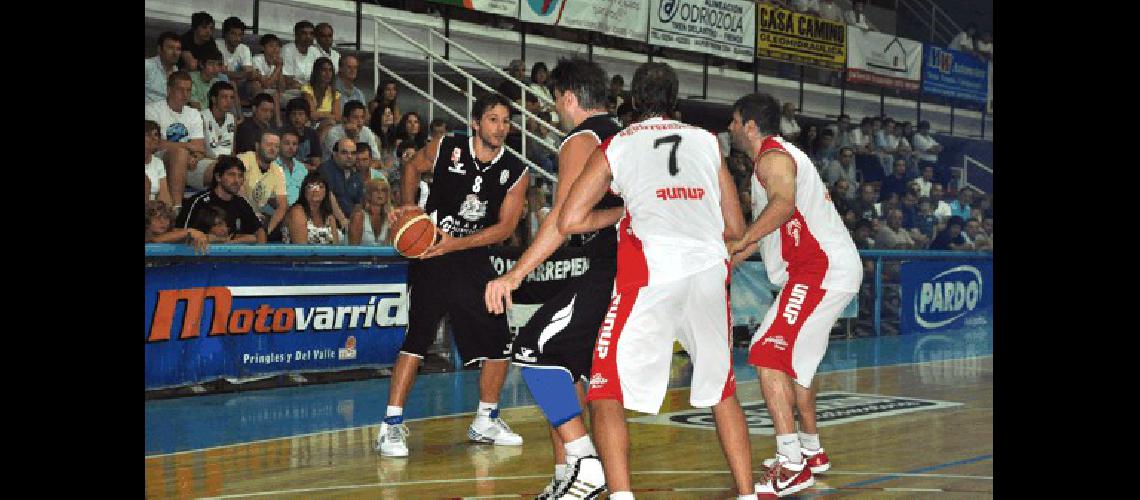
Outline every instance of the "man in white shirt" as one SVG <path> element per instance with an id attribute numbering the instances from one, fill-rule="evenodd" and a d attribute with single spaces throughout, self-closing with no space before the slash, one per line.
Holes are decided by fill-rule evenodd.
<path id="1" fill-rule="evenodd" d="M 328 162 L 333 156 L 333 146 L 346 136 L 356 142 L 362 142 L 367 143 L 372 151 L 372 164 L 371 168 L 380 169 L 380 159 L 379 140 L 371 130 L 365 124 L 364 116 L 366 109 L 363 103 L 356 101 L 351 101 L 344 106 L 343 123 L 332 126 L 321 141 L 324 146 L 323 160 Z"/>
<path id="2" fill-rule="evenodd" d="M 781 135 L 787 140 L 791 142 L 797 142 L 800 134 L 800 129 L 795 116 L 795 106 L 789 102 L 785 102 L 783 106 L 780 122 L 780 129 Z"/>
<path id="3" fill-rule="evenodd" d="M 934 206 L 933 215 L 939 218 L 939 221 L 944 221 L 953 215 L 952 209 L 948 203 L 943 200 L 943 188 L 941 184 L 937 183 L 933 183 L 930 192 L 930 197 L 932 205 Z"/>
<path id="4" fill-rule="evenodd" d="M 317 57 L 328 57 L 332 62 L 334 67 L 339 68 L 340 53 L 333 47 L 333 41 L 334 31 L 331 25 L 327 21 L 317 25 L 315 29 L 316 41 L 315 47 L 320 55 Z"/>
<path id="5" fill-rule="evenodd" d="M 321 52 L 314 48 L 314 27 L 311 22 L 304 20 L 297 23 L 294 28 L 295 42 L 284 46 L 281 53 L 283 64 L 283 75 L 293 79 L 300 85 L 308 83 L 314 62 L 322 56 Z"/>
<path id="6" fill-rule="evenodd" d="M 187 171 L 196 169 L 198 160 L 205 157 L 205 146 L 202 117 L 198 111 L 188 105 L 192 84 L 190 75 L 184 71 L 175 71 L 168 79 L 166 100 L 153 102 L 145 106 L 145 118 L 156 122 L 159 126 L 162 139 L 157 154 L 165 164 L 172 201 L 176 210 L 181 207 L 186 185 Z"/>
<path id="7" fill-rule="evenodd" d="M 987 60 L 991 60 L 993 57 L 993 52 L 992 33 L 988 31 L 983 31 L 979 39 L 976 44 L 978 54 Z"/>
<path id="8" fill-rule="evenodd" d="M 250 91 L 255 96 L 263 92 L 272 95 L 276 102 L 281 102 L 281 93 L 287 90 L 300 88 L 294 79 L 284 76 L 284 63 L 282 53 L 282 43 L 276 35 L 266 34 L 260 38 L 259 42 L 263 50 L 263 54 L 259 54 L 253 57 L 253 65 L 255 72 L 255 76 L 250 82 Z"/>
<path id="9" fill-rule="evenodd" d="M 966 29 L 958 34 L 949 44 L 948 47 L 953 50 L 957 50 L 974 54 L 976 53 L 974 40 L 977 33 L 976 26 L 972 23 L 967 25 Z"/>
<path id="10" fill-rule="evenodd" d="M 866 0 L 854 0 L 852 3 L 852 10 L 847 12 L 845 17 L 847 24 L 858 27 L 864 30 L 876 30 L 873 24 L 870 23 L 865 13 Z"/>
<path id="11" fill-rule="evenodd" d="M 179 36 L 172 32 L 163 32 L 157 39 L 158 53 L 154 58 L 145 59 L 145 99 L 144 104 L 165 100 L 167 96 L 168 77 L 174 72 L 174 68 L 181 55 L 181 41 Z"/>
<path id="12" fill-rule="evenodd" d="M 187 173 L 187 186 L 200 190 L 208 189 L 204 181 L 212 178 L 212 173 L 215 162 L 220 155 L 232 155 L 236 125 L 236 120 L 234 114 L 230 112 L 236 99 L 236 92 L 233 86 L 227 82 L 216 82 L 210 89 L 208 96 L 209 109 L 202 113 L 206 151 L 206 157 L 198 161 L 196 170 Z"/>
<path id="13" fill-rule="evenodd" d="M 791 4 L 794 10 L 798 12 L 818 16 L 820 12 L 820 0 L 793 0 Z"/>
<path id="14" fill-rule="evenodd" d="M 918 185 L 920 197 L 929 197 L 933 184 L 933 172 L 934 168 L 933 165 L 927 165 L 923 167 L 921 177 L 916 179 L 913 181 Z"/>
<path id="15" fill-rule="evenodd" d="M 819 5 L 819 16 L 824 19 L 837 22 L 843 22 L 843 12 L 841 8 L 837 6 L 834 0 L 820 0 Z"/>
<path id="16" fill-rule="evenodd" d="M 918 131 L 914 134 L 912 147 L 919 160 L 919 168 L 923 168 L 928 164 L 933 166 L 938 160 L 938 154 L 943 150 L 943 146 L 938 143 L 930 134 L 930 123 L 924 120 L 918 123 Z M 948 170 L 940 176 L 936 176 L 935 181 L 943 183 L 947 183 L 950 179 Z"/>
<path id="17" fill-rule="evenodd" d="M 237 17 L 228 17 L 223 24 L 223 39 L 214 40 L 218 49 L 223 56 L 225 68 L 224 73 L 231 81 L 237 83 L 239 87 L 245 89 L 242 94 L 253 95 L 248 92 L 248 80 L 254 76 L 253 58 L 249 47 L 242 42 L 242 37 L 246 28 L 245 24 Z"/>

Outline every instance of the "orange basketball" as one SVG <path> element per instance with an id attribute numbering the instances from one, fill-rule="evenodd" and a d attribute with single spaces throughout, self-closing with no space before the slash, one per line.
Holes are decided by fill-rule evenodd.
<path id="1" fill-rule="evenodd" d="M 394 227 L 398 228 L 393 240 L 396 250 L 405 257 L 418 257 L 436 242 L 438 232 L 430 217 L 421 210 L 417 208 L 406 211 L 398 218 Z"/>

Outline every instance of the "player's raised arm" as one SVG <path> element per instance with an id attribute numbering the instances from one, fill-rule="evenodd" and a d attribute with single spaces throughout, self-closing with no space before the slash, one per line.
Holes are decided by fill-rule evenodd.
<path id="1" fill-rule="evenodd" d="M 612 178 L 609 162 L 603 150 L 599 148 L 591 154 L 582 173 L 574 183 L 558 218 L 558 230 L 565 234 L 573 234 L 587 232 L 602 227 L 616 223 L 617 219 L 609 221 L 612 210 L 594 214 L 591 218 L 591 209 L 604 195 Z"/>
<path id="2" fill-rule="evenodd" d="M 789 154 L 775 151 L 765 154 L 756 160 L 755 174 L 767 193 L 768 203 L 749 227 L 741 239 L 729 249 L 730 254 L 738 253 L 786 223 L 795 214 L 796 176 L 796 166 L 794 160 Z"/>

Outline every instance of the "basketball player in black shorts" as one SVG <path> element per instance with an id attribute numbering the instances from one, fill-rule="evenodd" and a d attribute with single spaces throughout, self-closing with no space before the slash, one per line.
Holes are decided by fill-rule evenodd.
<path id="1" fill-rule="evenodd" d="M 539 498 L 595 498 L 604 490 L 605 480 L 597 453 L 583 423 L 579 399 L 585 393 L 577 382 L 585 381 L 590 371 L 593 350 L 601 324 L 609 308 L 615 278 L 617 234 L 614 226 L 624 213 L 622 199 L 610 193 L 594 207 L 598 231 L 572 236 L 568 244 L 582 248 L 589 261 L 589 269 L 585 273 L 538 309 L 516 338 L 513 348 L 513 362 L 522 366 L 523 378 L 552 427 L 551 435 L 556 461 L 555 476 Z M 574 128 L 566 135 L 559 149 L 558 187 L 552 210 L 545 219 L 534 241 L 511 270 L 486 286 L 487 309 L 497 314 L 504 311 L 503 302 L 511 306 L 511 294 L 528 274 L 562 245 L 566 238 L 556 225 L 562 205 L 588 157 L 601 142 L 620 131 L 621 127 L 606 110 L 607 80 L 604 71 L 595 63 L 578 59 L 563 60 L 551 71 L 549 79 L 563 128 Z"/>
<path id="2" fill-rule="evenodd" d="M 408 455 L 402 410 L 422 359 L 435 337 L 440 320 L 448 314 L 459 354 L 467 364 L 482 361 L 480 381 L 480 401 L 476 416 L 468 431 L 468 438 L 477 442 L 519 446 L 523 441 L 498 415 L 497 405 L 509 364 L 510 333 L 505 315 L 493 315 L 480 303 L 486 282 L 494 276 L 487 246 L 509 238 L 520 218 L 529 177 L 525 166 L 514 156 L 506 153 L 503 144 L 510 129 L 508 99 L 495 93 L 477 99 L 472 107 L 474 137 L 444 137 L 432 141 L 403 166 L 402 193 L 406 204 L 392 212 L 392 223 L 403 212 L 416 206 L 413 202 L 422 172 L 433 172 L 433 184 L 424 209 L 442 232 L 441 240 L 409 264 L 409 321 L 405 339 L 393 372 L 386 416 L 377 435 L 376 448 L 383 456 L 404 457 Z"/>

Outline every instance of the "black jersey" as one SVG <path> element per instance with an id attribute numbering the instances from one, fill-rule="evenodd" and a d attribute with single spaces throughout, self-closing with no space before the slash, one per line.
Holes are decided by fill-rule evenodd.
<path id="1" fill-rule="evenodd" d="M 516 185 L 527 169 L 514 155 L 506 154 L 505 147 L 489 162 L 478 161 L 473 154 L 473 139 L 466 136 L 443 137 L 436 153 L 431 188 L 424 211 L 433 218 L 439 228 L 454 237 L 466 237 L 498 222 L 500 208 L 507 192 Z"/>
<path id="2" fill-rule="evenodd" d="M 569 245 L 583 247 L 585 254 L 593 260 L 602 259 L 616 259 L 617 234 L 615 227 L 608 227 L 592 232 L 572 235 Z M 594 136 L 599 144 L 622 130 L 622 126 L 617 121 L 616 117 L 611 114 L 600 114 L 586 119 L 565 136 L 562 146 L 571 138 L 579 134 L 590 134 Z M 602 209 L 623 206 L 623 199 L 608 191 L 596 205 L 593 209 Z"/>

